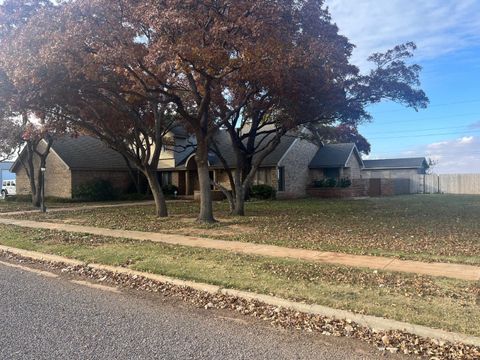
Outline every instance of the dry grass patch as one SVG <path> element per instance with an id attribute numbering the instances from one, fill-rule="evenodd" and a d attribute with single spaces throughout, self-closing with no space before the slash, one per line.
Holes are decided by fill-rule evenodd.
<path id="1" fill-rule="evenodd" d="M 227 203 L 215 203 L 215 212 L 220 222 L 212 225 L 201 225 L 194 222 L 199 208 L 195 202 L 169 203 L 169 209 L 172 216 L 167 219 L 156 219 L 152 206 L 140 206 L 127 208 L 84 210 L 72 213 L 31 214 L 23 217 L 43 221 L 57 221 L 67 218 L 74 223 L 110 228 L 158 232 L 172 232 L 182 234 L 210 237 L 225 240 L 233 240 L 347 253 L 391 256 L 414 260 L 455 262 L 480 265 L 480 196 L 442 195 L 418 195 L 354 200 L 335 200 L 307 199 L 288 201 L 268 201 L 247 203 L 247 217 L 229 217 Z"/>

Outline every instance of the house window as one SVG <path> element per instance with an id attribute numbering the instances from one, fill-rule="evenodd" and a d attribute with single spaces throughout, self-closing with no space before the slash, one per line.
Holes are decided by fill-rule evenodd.
<path id="1" fill-rule="evenodd" d="M 326 168 L 324 171 L 325 177 L 328 178 L 334 178 L 336 179 L 340 177 L 340 169 L 338 168 Z"/>
<path id="2" fill-rule="evenodd" d="M 278 191 L 285 191 L 285 174 L 284 167 L 278 167 Z"/>
<path id="3" fill-rule="evenodd" d="M 170 172 L 161 172 L 161 176 L 160 180 L 161 186 L 171 185 L 172 183 L 172 173 Z"/>
<path id="4" fill-rule="evenodd" d="M 210 189 L 213 190 L 215 189 L 214 184 L 216 180 L 215 174 L 214 171 L 209 171 L 210 185 Z"/>

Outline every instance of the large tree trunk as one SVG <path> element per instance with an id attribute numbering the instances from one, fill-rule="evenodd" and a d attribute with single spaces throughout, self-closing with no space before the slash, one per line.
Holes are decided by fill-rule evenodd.
<path id="1" fill-rule="evenodd" d="M 197 136 L 197 145 L 196 158 L 200 195 L 200 211 L 197 219 L 199 222 L 210 223 L 214 223 L 215 221 L 213 214 L 213 206 L 211 192 L 211 180 L 209 175 L 208 156 L 208 145 L 206 141 L 199 136 Z"/>
<path id="2" fill-rule="evenodd" d="M 32 176 L 34 191 L 32 191 L 32 198 L 33 206 L 37 207 L 37 208 L 41 207 L 42 202 L 42 190 L 43 184 L 45 180 L 44 175 L 41 169 L 46 167 L 46 159 L 48 155 L 48 152 L 47 154 L 40 156 L 39 167 L 37 170 L 36 176 Z M 43 194 L 44 197 L 46 195 L 44 194 Z"/>
<path id="3" fill-rule="evenodd" d="M 241 216 L 245 216 L 245 192 L 241 183 L 234 184 L 236 189 L 235 192 L 235 207 L 232 214 L 234 215 Z"/>
<path id="4" fill-rule="evenodd" d="M 150 189 L 154 198 L 156 210 L 156 217 L 168 217 L 168 213 L 165 196 L 164 195 L 160 185 L 158 179 L 156 172 L 157 171 L 147 170 L 144 173 L 148 181 Z"/>
<path id="5" fill-rule="evenodd" d="M 237 159 L 237 169 L 242 169 L 236 171 L 235 176 L 235 207 L 232 215 L 241 216 L 245 216 L 245 200 L 250 196 L 251 178 L 250 173 L 252 169 L 251 160 L 239 152 L 236 153 Z"/>
<path id="6" fill-rule="evenodd" d="M 35 193 L 37 194 L 32 194 L 32 205 L 37 208 L 40 208 L 41 206 L 41 196 L 40 192 Z"/>
<path id="7" fill-rule="evenodd" d="M 25 163 L 21 160 L 27 175 L 29 182 L 31 193 L 32 205 L 37 208 L 40 207 L 40 195 L 37 190 L 35 179 L 35 170 L 33 161 L 34 153 L 33 149 L 30 143 L 26 143 L 26 154 L 27 158 Z"/>

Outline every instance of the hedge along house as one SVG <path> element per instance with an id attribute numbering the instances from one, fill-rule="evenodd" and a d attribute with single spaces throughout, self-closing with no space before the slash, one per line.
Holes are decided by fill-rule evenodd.
<path id="1" fill-rule="evenodd" d="M 46 161 L 45 184 L 45 195 L 50 197 L 71 198 L 76 188 L 83 184 L 98 180 L 108 180 L 118 191 L 126 191 L 131 185 L 132 181 L 126 161 L 119 153 L 109 148 L 102 142 L 94 137 L 86 136 L 73 137 L 65 136 L 54 141 Z M 21 160 L 25 157 L 25 151 L 22 151 L 10 170 L 16 174 L 17 195 L 26 195 L 31 193 L 29 182 L 26 172 Z M 34 161 L 35 170 L 38 171 L 39 159 L 35 156 Z M 41 142 L 38 147 L 45 147 L 47 143 Z"/>
<path id="2" fill-rule="evenodd" d="M 278 198 L 288 198 L 305 196 L 309 178 L 308 165 L 319 147 L 304 139 L 286 135 L 281 140 L 279 145 L 264 159 L 255 177 L 254 184 L 264 184 L 269 185 L 276 189 Z M 171 146 L 165 147 L 162 153 L 159 169 L 162 186 L 169 184 L 178 186 L 178 195 L 194 196 L 199 187 L 195 157 L 195 139 L 180 129 L 174 129 L 170 135 L 173 139 Z M 230 190 L 230 185 L 227 172 L 222 162 L 212 150 L 209 155 L 210 178 Z M 235 171 L 236 161 L 230 137 L 225 131 L 221 130 L 216 136 L 215 140 L 219 149 L 229 168 Z M 214 192 L 214 198 L 221 198 L 223 193 L 212 185 Z"/>

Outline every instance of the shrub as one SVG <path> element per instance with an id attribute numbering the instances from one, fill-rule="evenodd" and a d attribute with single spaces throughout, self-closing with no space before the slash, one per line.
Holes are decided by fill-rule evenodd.
<path id="1" fill-rule="evenodd" d="M 332 188 L 337 186 L 337 180 L 334 178 L 329 178 L 325 180 L 325 183 L 326 187 Z"/>
<path id="2" fill-rule="evenodd" d="M 178 195 L 178 187 L 172 184 L 168 184 L 162 187 L 163 193 L 167 196 L 174 196 L 176 191 Z"/>
<path id="3" fill-rule="evenodd" d="M 251 192 L 250 194 L 252 198 L 266 200 L 271 199 L 275 199 L 276 197 L 276 191 L 272 186 L 266 185 L 255 185 L 251 187 Z"/>
<path id="4" fill-rule="evenodd" d="M 346 178 L 342 178 L 339 183 L 339 187 L 343 188 L 347 188 L 351 186 L 352 185 L 352 181 L 350 179 Z"/>
<path id="5" fill-rule="evenodd" d="M 12 202 L 32 202 L 32 196 L 30 195 L 13 195 L 5 197 L 5 201 Z"/>
<path id="6" fill-rule="evenodd" d="M 116 191 L 110 181 L 106 180 L 98 179 L 100 180 L 94 180 L 90 182 L 81 185 L 74 189 L 73 194 L 73 198 L 80 199 L 84 201 L 103 201 L 114 200 L 118 198 L 118 195 Z"/>
<path id="7" fill-rule="evenodd" d="M 333 178 L 325 178 L 327 179 L 317 180 L 313 181 L 313 186 L 317 188 L 333 188 L 335 187 L 346 188 L 350 187 L 352 183 L 350 179 L 346 178 L 343 178 L 337 181 L 337 179 Z"/>

